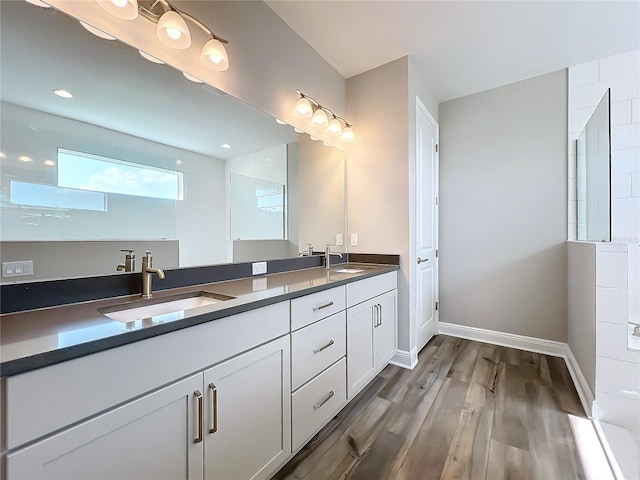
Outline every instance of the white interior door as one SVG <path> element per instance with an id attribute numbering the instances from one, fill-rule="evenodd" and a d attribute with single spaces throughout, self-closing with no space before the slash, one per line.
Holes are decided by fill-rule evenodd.
<path id="1" fill-rule="evenodd" d="M 415 320 L 417 350 L 419 351 L 437 331 L 438 313 L 437 305 L 438 299 L 438 179 L 438 125 L 421 102 L 417 98 L 416 119 L 416 210 L 416 225 L 415 254 L 416 274 L 415 291 L 416 311 Z"/>

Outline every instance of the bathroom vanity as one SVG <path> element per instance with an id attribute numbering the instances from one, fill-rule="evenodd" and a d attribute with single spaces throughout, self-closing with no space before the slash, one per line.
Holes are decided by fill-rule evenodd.
<path id="1" fill-rule="evenodd" d="M 193 292 L 210 292 L 228 300 L 186 310 L 175 318 L 160 316 L 123 323 L 103 315 L 114 304 L 136 303 L 136 297 L 101 300 L 2 316 L 3 342 L 8 349 L 3 358 L 3 466 L 6 479 L 73 478 L 268 479 L 337 413 L 390 361 L 397 347 L 397 265 L 369 265 L 363 268 L 349 268 L 347 273 L 317 268 L 158 292 L 154 299 Z M 100 329 L 122 329 L 117 333 L 100 338 Z M 53 338 L 58 339 L 59 349 L 42 345 Z"/>

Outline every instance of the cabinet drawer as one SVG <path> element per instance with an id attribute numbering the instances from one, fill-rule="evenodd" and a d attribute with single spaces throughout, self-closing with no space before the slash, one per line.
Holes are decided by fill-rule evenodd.
<path id="1" fill-rule="evenodd" d="M 347 308 L 386 292 L 397 288 L 397 272 L 394 271 L 348 284 L 346 286 L 346 290 Z"/>
<path id="2" fill-rule="evenodd" d="M 306 385 L 292 395 L 292 450 L 296 449 L 305 442 L 342 408 L 346 401 L 346 362 L 343 358 Z"/>
<path id="3" fill-rule="evenodd" d="M 291 300 L 291 331 L 296 330 L 345 309 L 345 286 L 340 286 L 301 297 Z"/>
<path id="4" fill-rule="evenodd" d="M 294 332 L 291 337 L 292 367 L 292 389 L 295 390 L 308 380 L 345 355 L 346 351 L 346 313 L 342 311 L 327 318 Z"/>

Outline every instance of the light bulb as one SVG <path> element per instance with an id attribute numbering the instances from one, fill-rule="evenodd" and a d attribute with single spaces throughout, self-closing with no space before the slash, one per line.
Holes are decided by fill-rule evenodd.
<path id="1" fill-rule="evenodd" d="M 313 125 L 317 127 L 326 127 L 328 124 L 328 118 L 326 112 L 321 108 L 317 108 L 317 109 L 313 115 L 311 120 Z"/>
<path id="2" fill-rule="evenodd" d="M 355 135 L 351 127 L 350 126 L 346 126 L 343 130 L 341 137 L 342 142 L 348 142 L 346 143 L 353 142 L 355 139 Z"/>
<path id="3" fill-rule="evenodd" d="M 161 17 L 157 26 L 156 33 L 159 40 L 166 45 L 178 49 L 187 49 L 191 44 L 191 36 L 185 21 L 180 14 L 172 10 L 167 10 Z"/>
<path id="4" fill-rule="evenodd" d="M 307 118 L 311 117 L 313 113 L 313 109 L 310 101 L 306 97 L 301 97 L 297 102 L 295 108 L 295 114 L 299 117 L 303 118 Z"/>
<path id="5" fill-rule="evenodd" d="M 219 40 L 212 38 L 202 48 L 200 56 L 200 60 L 202 64 L 217 71 L 226 71 L 229 67 L 228 56 L 225 47 Z"/>
<path id="6" fill-rule="evenodd" d="M 335 135 L 341 135 L 342 133 L 342 126 L 340 121 L 335 117 L 329 122 L 327 130 L 330 134 Z"/>
<path id="7" fill-rule="evenodd" d="M 134 20 L 138 15 L 138 5 L 137 0 L 97 0 L 98 4 L 105 10 L 116 17 L 126 20 Z"/>

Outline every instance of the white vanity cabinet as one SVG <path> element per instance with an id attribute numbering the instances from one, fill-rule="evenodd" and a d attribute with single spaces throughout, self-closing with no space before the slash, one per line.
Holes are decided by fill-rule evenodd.
<path id="1" fill-rule="evenodd" d="M 7 479 L 15 480 L 70 479 L 179 479 L 202 479 L 202 445 L 195 442 L 198 432 L 198 403 L 197 392 L 202 392 L 202 374 L 190 377 L 75 426 L 8 455 L 6 459 Z"/>
<path id="2" fill-rule="evenodd" d="M 26 446 L 13 449 L 6 456 L 7 479 L 163 479 L 217 479 L 242 478 L 259 480 L 268 478 L 291 453 L 289 302 L 276 304 L 12 377 L 7 377 L 7 437 Z M 19 433 L 21 428 L 34 429 L 33 422 L 42 416 L 42 411 L 52 416 L 57 410 L 67 423 L 56 433 L 49 433 L 33 442 Z M 146 388 L 148 377 L 157 381 L 155 389 L 147 389 L 136 396 L 131 393 Z M 113 403 L 103 410 L 104 397 Z M 120 404 L 112 401 L 124 396 L 128 399 Z M 100 369 L 93 369 L 96 356 L 100 362 Z M 74 409 L 78 421 L 71 424 Z M 173 382 L 161 381 L 172 374 Z M 112 369 L 120 374 L 113 377 Z"/>
<path id="3" fill-rule="evenodd" d="M 352 399 L 381 370 L 386 366 L 397 350 L 397 292 L 396 273 L 392 272 L 347 285 L 347 300 L 349 307 L 347 311 L 347 373 L 348 385 L 347 390 L 348 398 Z"/>

